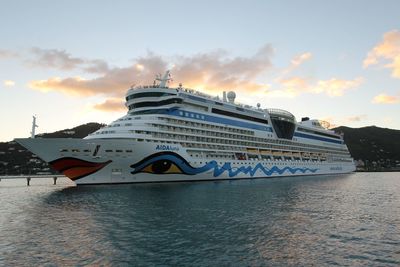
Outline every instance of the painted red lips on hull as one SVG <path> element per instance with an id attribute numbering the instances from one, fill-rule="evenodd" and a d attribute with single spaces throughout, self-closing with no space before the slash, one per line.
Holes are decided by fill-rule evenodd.
<path id="1" fill-rule="evenodd" d="M 66 176 L 72 180 L 76 180 L 82 178 L 86 176 L 94 173 L 101 169 L 113 161 L 110 160 L 105 162 L 91 162 L 70 157 L 65 157 L 53 161 L 49 163 L 54 169 L 62 173 Z"/>

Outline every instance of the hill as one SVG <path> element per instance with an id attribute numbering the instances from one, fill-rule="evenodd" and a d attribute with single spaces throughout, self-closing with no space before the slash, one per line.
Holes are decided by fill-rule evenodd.
<path id="1" fill-rule="evenodd" d="M 357 160 L 361 160 L 368 164 L 372 164 L 378 167 L 384 167 L 388 168 L 394 166 L 400 162 L 400 130 L 397 130 L 372 126 L 357 128 L 351 128 L 342 126 L 334 129 L 335 131 L 344 133 L 344 139 L 353 158 Z"/>
<path id="2" fill-rule="evenodd" d="M 396 130 L 385 128 L 381 128 L 374 126 L 358 128 L 342 127 L 335 128 L 336 131 L 340 131 L 344 133 L 344 139 L 349 148 L 351 155 L 356 159 L 365 159 L 373 161 L 378 161 L 383 159 L 400 160 L 400 130 Z"/>

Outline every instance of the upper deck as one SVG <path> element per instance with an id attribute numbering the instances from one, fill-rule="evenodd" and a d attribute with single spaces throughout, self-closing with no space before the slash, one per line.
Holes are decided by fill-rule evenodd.
<path id="1" fill-rule="evenodd" d="M 245 128 L 256 129 L 269 132 L 267 136 L 272 132 L 277 139 L 298 140 L 294 137 L 307 137 L 311 139 L 316 136 L 321 138 L 313 140 L 319 140 L 336 139 L 335 143 L 341 144 L 341 136 L 328 129 L 324 124 L 317 120 L 313 120 L 297 122 L 295 116 L 286 110 L 278 109 L 261 109 L 259 103 L 256 107 L 249 105 L 240 103 L 236 101 L 236 95 L 233 91 L 226 93 L 224 91 L 222 97 L 208 94 L 189 88 L 185 88 L 180 83 L 178 87 L 169 87 L 168 84 L 171 78 L 168 71 L 162 78 L 158 76 L 152 85 L 138 86 L 132 87 L 127 91 L 125 99 L 126 101 L 125 105 L 129 110 L 127 116 L 138 116 L 156 114 L 163 114 L 169 116 L 184 116 L 188 115 L 188 118 L 208 118 L 210 122 L 219 122 L 223 124 L 241 125 Z M 112 130 L 118 131 L 118 126 Z M 134 121 L 135 126 L 139 121 Z"/>

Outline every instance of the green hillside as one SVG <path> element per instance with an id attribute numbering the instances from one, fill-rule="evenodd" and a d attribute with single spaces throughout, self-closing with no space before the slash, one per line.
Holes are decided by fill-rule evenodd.
<path id="1" fill-rule="evenodd" d="M 344 139 L 348 147 L 350 152 L 354 159 L 359 159 L 372 161 L 391 160 L 400 160 L 400 130 L 396 130 L 371 126 L 359 128 L 342 127 L 335 128 L 336 131 L 344 132 Z"/>

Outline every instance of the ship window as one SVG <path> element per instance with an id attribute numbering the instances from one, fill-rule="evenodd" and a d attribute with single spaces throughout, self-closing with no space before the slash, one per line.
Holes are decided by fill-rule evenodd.
<path id="1" fill-rule="evenodd" d="M 117 154 L 118 153 L 124 152 L 121 150 L 116 150 Z"/>
<path id="2" fill-rule="evenodd" d="M 60 149 L 60 152 L 68 152 L 68 149 Z"/>
<path id="3" fill-rule="evenodd" d="M 113 150 L 105 150 L 105 152 L 113 152 Z"/>
<path id="4" fill-rule="evenodd" d="M 87 149 L 83 150 L 83 152 L 90 153 L 92 151 L 90 150 Z"/>
<path id="5" fill-rule="evenodd" d="M 127 101 L 131 99 L 137 98 L 148 97 L 160 97 L 165 96 L 176 95 L 176 94 L 161 92 L 145 92 L 143 93 L 138 93 L 127 96 L 126 99 Z"/>
<path id="6" fill-rule="evenodd" d="M 71 152 L 79 152 L 79 149 L 71 149 Z"/>
<path id="7" fill-rule="evenodd" d="M 172 98 L 174 99 L 169 99 L 161 101 L 141 102 L 129 105 L 129 109 L 131 110 L 132 109 L 146 107 L 155 107 L 163 105 L 166 105 L 174 103 L 182 103 L 182 99 L 176 98 Z"/>
<path id="8" fill-rule="evenodd" d="M 337 136 L 321 132 L 317 131 L 315 131 L 307 129 L 300 127 L 298 127 L 298 131 L 310 133 L 322 136 L 324 136 L 337 139 L 342 139 L 338 136 Z"/>
<path id="9" fill-rule="evenodd" d="M 212 113 L 223 115 L 231 117 L 236 118 L 247 120 L 255 122 L 268 124 L 268 120 L 254 117 L 249 116 L 232 112 L 227 111 L 214 108 L 212 108 Z"/>

